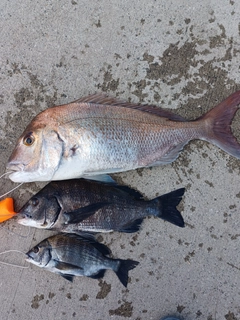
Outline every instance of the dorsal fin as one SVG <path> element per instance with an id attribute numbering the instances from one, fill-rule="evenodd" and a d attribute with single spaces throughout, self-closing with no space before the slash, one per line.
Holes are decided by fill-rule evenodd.
<path id="1" fill-rule="evenodd" d="M 157 115 L 161 117 L 167 118 L 173 121 L 184 121 L 182 122 L 188 121 L 179 115 L 175 114 L 170 111 L 169 110 L 160 108 L 153 105 L 144 105 L 131 103 L 113 98 L 101 93 L 97 93 L 99 94 L 95 94 L 85 97 L 81 98 L 73 102 L 74 103 L 90 103 L 100 105 L 107 105 L 116 106 L 135 109 L 145 112 L 151 113 Z"/>

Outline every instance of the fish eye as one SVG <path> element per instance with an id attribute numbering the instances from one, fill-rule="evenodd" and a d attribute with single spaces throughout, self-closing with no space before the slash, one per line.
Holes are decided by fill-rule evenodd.
<path id="1" fill-rule="evenodd" d="M 32 133 L 27 134 L 23 139 L 23 143 L 27 146 L 30 146 L 34 143 L 35 139 Z"/>
<path id="2" fill-rule="evenodd" d="M 33 206 L 37 206 L 39 204 L 39 200 L 37 198 L 33 198 L 31 201 L 31 202 Z"/>
<path id="3" fill-rule="evenodd" d="M 39 248 L 36 246 L 32 249 L 34 253 L 38 253 L 39 252 Z"/>

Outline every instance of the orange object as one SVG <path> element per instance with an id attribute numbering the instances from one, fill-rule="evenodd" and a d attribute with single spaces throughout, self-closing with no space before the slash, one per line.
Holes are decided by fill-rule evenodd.
<path id="1" fill-rule="evenodd" d="M 13 203 L 13 198 L 7 198 L 1 201 L 0 202 L 0 222 L 2 222 L 11 218 L 15 215 L 16 215 L 16 211 L 15 213 Z"/>

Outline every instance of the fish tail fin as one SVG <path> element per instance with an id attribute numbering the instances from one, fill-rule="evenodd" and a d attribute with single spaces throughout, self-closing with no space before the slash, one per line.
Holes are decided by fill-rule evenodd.
<path id="1" fill-rule="evenodd" d="M 180 227 L 184 227 L 184 220 L 181 214 L 176 207 L 180 202 L 181 201 L 185 191 L 185 188 L 181 188 L 161 196 L 157 198 L 152 200 L 153 201 L 158 201 L 159 206 L 159 210 L 157 215 L 156 216 L 173 224 Z"/>
<path id="2" fill-rule="evenodd" d="M 128 281 L 128 273 L 130 270 L 135 268 L 139 263 L 139 262 L 132 260 L 124 260 L 118 259 L 119 264 L 118 264 L 119 266 L 117 270 L 115 272 L 119 279 L 122 284 L 126 287 L 127 287 Z"/>
<path id="3" fill-rule="evenodd" d="M 214 108 L 201 117 L 196 120 L 204 121 L 206 130 L 202 139 L 212 143 L 231 155 L 237 158 L 240 158 L 240 145 L 237 140 L 233 135 L 231 129 L 231 125 L 232 121 L 240 103 L 240 90 L 231 95 L 219 104 Z"/>

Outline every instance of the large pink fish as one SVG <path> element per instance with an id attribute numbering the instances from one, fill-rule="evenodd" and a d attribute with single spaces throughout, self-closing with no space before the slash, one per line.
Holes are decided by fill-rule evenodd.
<path id="1" fill-rule="evenodd" d="M 119 101 L 99 94 L 84 98 L 69 104 L 53 107 L 46 110 L 37 115 L 31 122 L 20 137 L 7 165 L 8 170 L 13 171 L 9 178 L 15 182 L 48 181 L 95 176 L 100 174 L 120 172 L 143 167 L 147 167 L 170 163 L 176 159 L 179 153 L 190 140 L 197 139 L 205 140 L 214 144 L 236 158 L 240 158 L 240 145 L 232 134 L 230 125 L 240 102 L 240 90 L 231 95 L 225 100 L 207 113 L 194 121 L 187 121 L 181 117 L 163 109 L 152 106 L 143 105 L 137 105 Z"/>

